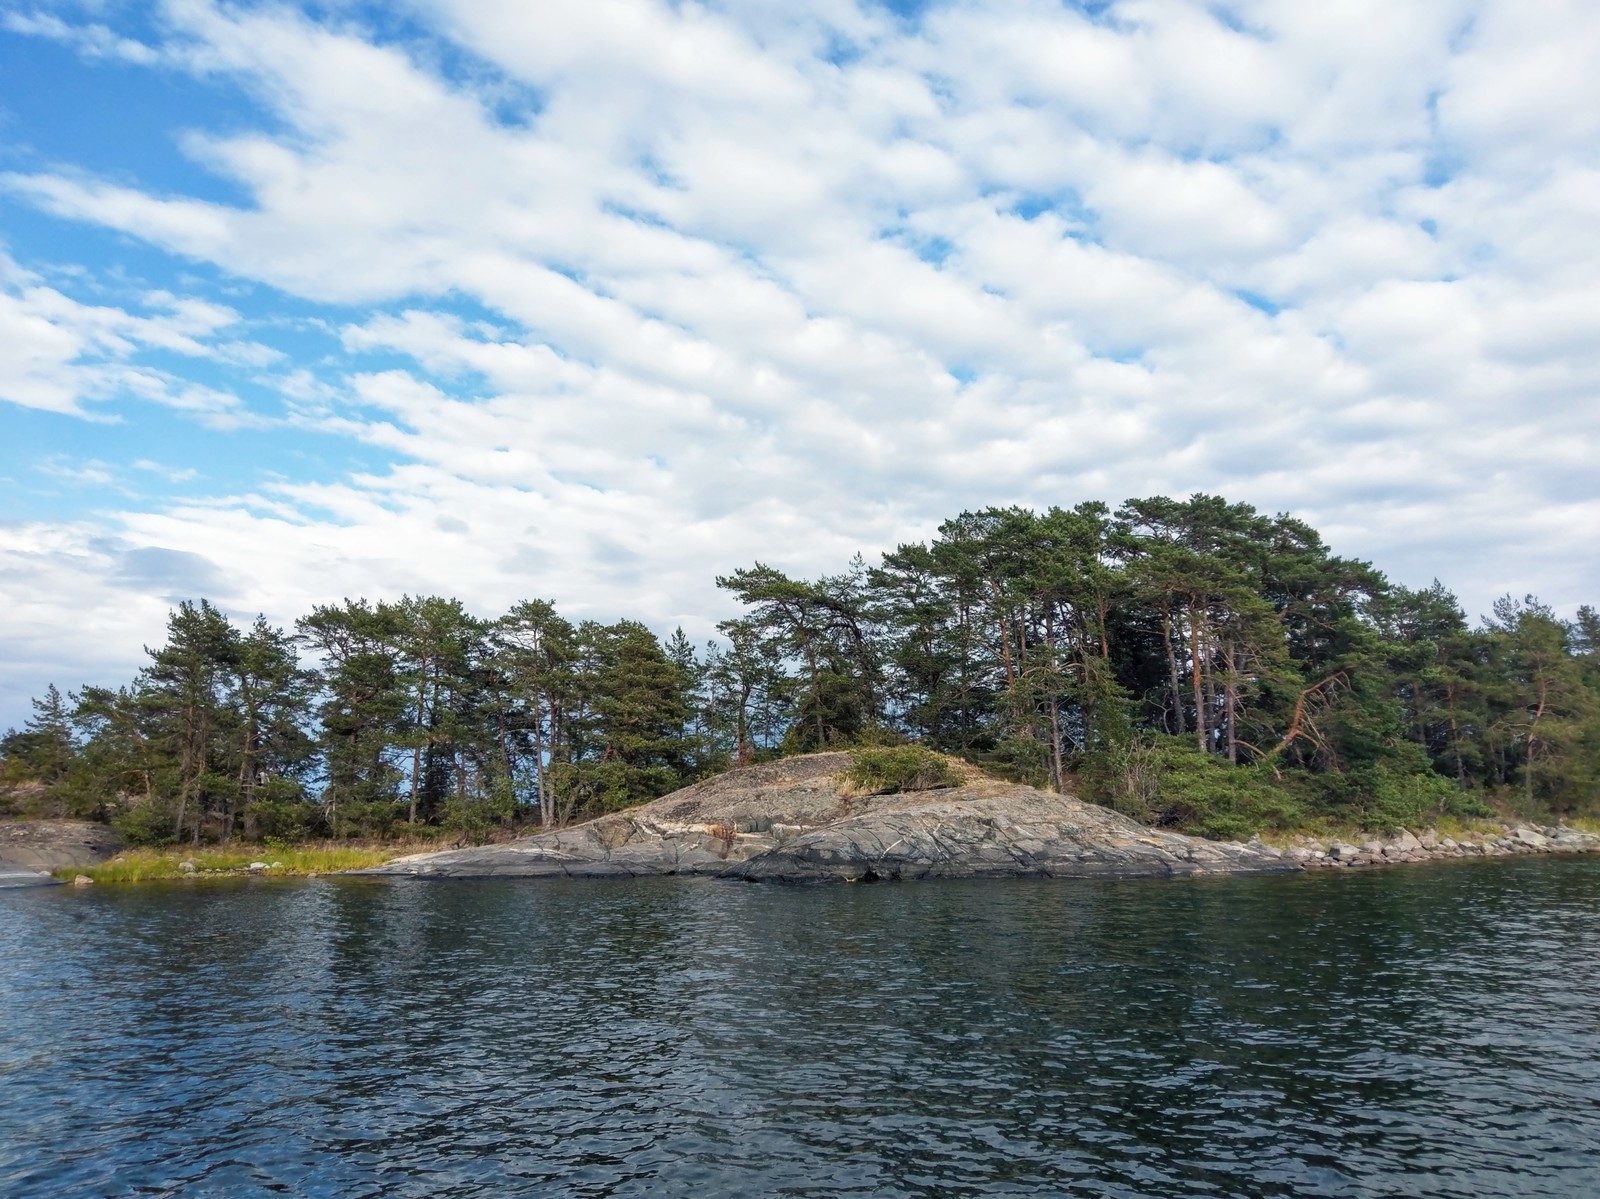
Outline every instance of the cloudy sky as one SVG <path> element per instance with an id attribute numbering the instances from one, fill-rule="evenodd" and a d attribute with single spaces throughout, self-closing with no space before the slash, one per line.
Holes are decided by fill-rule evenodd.
<path id="1" fill-rule="evenodd" d="M 962 508 L 1209 491 L 1311 520 L 1335 546 L 1414 586 L 1440 576 L 1477 615 L 1501 592 L 1533 592 L 1565 611 L 1600 594 L 1600 6 L 1589 0 L 974 0 L 970 2 L 398 0 L 376 5 L 0 1 L 0 725 L 19 722 L 42 685 L 126 680 L 177 599 L 206 595 L 231 612 L 288 621 L 316 602 L 441 591 L 488 615 L 525 596 L 551 597 L 573 617 L 632 615 L 703 638 L 730 609 L 712 577 L 758 559 L 808 574 L 921 537 Z"/>

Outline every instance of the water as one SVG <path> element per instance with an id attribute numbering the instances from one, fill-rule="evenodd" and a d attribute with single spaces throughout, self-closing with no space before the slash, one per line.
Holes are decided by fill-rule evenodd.
<path id="1" fill-rule="evenodd" d="M 0 892 L 0 1194 L 7 1196 L 438 1196 L 575 1195 L 1600 1196 L 1600 861 L 1549 859 L 1255 879 L 1074 883 L 937 884 L 788 889 L 688 880 L 571 884 L 330 880 Z"/>

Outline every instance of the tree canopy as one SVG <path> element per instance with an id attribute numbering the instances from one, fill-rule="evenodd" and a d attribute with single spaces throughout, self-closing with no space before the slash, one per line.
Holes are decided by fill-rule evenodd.
<path id="1" fill-rule="evenodd" d="M 1600 617 L 1588 606 L 1566 621 L 1532 597 L 1503 599 L 1475 628 L 1444 586 L 1397 587 L 1369 564 L 1337 556 L 1305 522 L 1204 495 L 1047 509 L 990 508 L 946 520 L 935 537 L 809 580 L 758 562 L 716 580 L 741 610 L 718 625 L 721 639 L 697 650 L 680 631 L 664 641 L 636 620 L 570 622 L 548 600 L 526 600 L 495 619 L 476 618 L 459 600 L 430 596 L 319 606 L 286 631 L 259 618 L 243 629 L 205 599 L 180 604 L 138 678 L 119 688 L 48 689 L 24 727 L 0 740 L 0 771 L 12 808 L 113 820 L 139 841 L 363 835 L 441 826 L 475 837 L 513 820 L 551 825 L 642 802 L 733 764 L 835 746 L 913 742 L 969 759 L 997 773 L 1116 806 L 1142 819 L 1225 836 L 1323 818 L 1380 826 L 1486 811 L 1486 803 L 1557 816 L 1593 813 L 1600 802 Z"/>

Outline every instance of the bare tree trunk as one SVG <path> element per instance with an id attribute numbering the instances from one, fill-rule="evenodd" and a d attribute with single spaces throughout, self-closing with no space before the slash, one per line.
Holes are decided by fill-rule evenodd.
<path id="1" fill-rule="evenodd" d="M 414 826 L 417 822 L 419 785 L 421 769 L 422 743 L 419 739 L 413 748 L 413 767 L 410 784 L 408 823 Z M 415 720 L 419 738 L 422 734 L 424 716 L 427 679 L 427 660 L 424 656 L 419 665 L 419 675 L 417 705 Z"/>
<path id="2" fill-rule="evenodd" d="M 1238 761 L 1237 720 L 1238 707 L 1237 698 L 1237 665 L 1234 645 L 1230 642 L 1227 646 L 1225 659 L 1228 677 L 1225 687 L 1225 716 L 1227 732 L 1228 758 L 1231 763 L 1236 765 Z"/>
<path id="3" fill-rule="evenodd" d="M 1454 699 L 1454 685 L 1446 684 L 1446 698 L 1451 734 L 1451 746 L 1455 758 L 1457 783 L 1463 786 L 1467 783 L 1463 757 L 1461 753 L 1459 725 Z"/>
<path id="4" fill-rule="evenodd" d="M 239 794 L 243 799 L 243 807 L 247 809 L 253 801 L 256 772 L 254 766 L 255 725 L 253 719 L 248 719 L 241 754 L 241 763 L 239 773 Z M 222 844 L 231 843 L 237 812 L 241 805 L 237 798 L 230 801 L 225 817 Z"/>
<path id="5" fill-rule="evenodd" d="M 1202 612 L 1201 627 L 1201 644 L 1202 648 L 1201 659 L 1208 667 L 1204 690 L 1207 715 L 1216 713 L 1218 706 L 1218 691 L 1213 664 L 1215 656 L 1215 646 L 1212 639 L 1212 633 L 1208 613 Z M 1221 732 L 1214 728 L 1210 732 Z"/>
<path id="6" fill-rule="evenodd" d="M 185 708 L 185 720 L 182 756 L 180 766 L 179 802 L 174 825 L 174 840 L 181 840 L 183 831 L 183 823 L 186 810 L 193 758 L 193 708 Z"/>
<path id="7" fill-rule="evenodd" d="M 1548 702 L 1548 680 L 1543 668 L 1539 673 L 1539 702 L 1530 724 L 1527 737 L 1525 763 L 1525 796 L 1527 804 L 1531 807 L 1533 795 L 1533 781 L 1537 726 L 1546 711 Z"/>
<path id="8" fill-rule="evenodd" d="M 203 782 L 207 767 L 206 745 L 208 732 L 205 721 L 201 720 L 201 736 L 198 757 L 198 763 L 195 780 L 196 810 L 192 842 L 196 847 L 200 844 L 204 818 L 203 789 Z"/>
<path id="9" fill-rule="evenodd" d="M 1169 675 L 1173 715 L 1177 726 L 1173 732 L 1180 737 L 1187 731 L 1187 722 L 1184 715 L 1182 695 L 1174 641 L 1172 621 L 1169 610 L 1163 609 L 1162 619 L 1165 650 L 1169 668 Z"/>
<path id="10" fill-rule="evenodd" d="M 1054 789 L 1058 793 L 1064 793 L 1064 771 L 1058 703 L 1057 699 L 1053 694 L 1050 701 L 1052 768 L 1052 777 Z"/>
<path id="11" fill-rule="evenodd" d="M 1198 624 L 1192 599 L 1189 604 L 1188 616 L 1191 663 L 1193 674 L 1192 682 L 1196 712 L 1196 731 L 1198 748 L 1203 753 L 1208 751 L 1206 720 L 1204 705 L 1203 675 Z"/>

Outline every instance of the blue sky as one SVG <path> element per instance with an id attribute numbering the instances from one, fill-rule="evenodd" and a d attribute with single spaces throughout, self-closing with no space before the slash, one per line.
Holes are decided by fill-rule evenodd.
<path id="1" fill-rule="evenodd" d="M 524 596 L 550 597 L 575 616 L 633 615 L 704 638 L 728 609 L 712 578 L 758 558 L 806 574 L 919 537 L 965 507 L 1210 491 L 1311 520 L 1336 546 L 1415 586 L 1440 576 L 1478 614 L 1499 594 L 1534 592 L 1563 611 L 1600 599 L 1600 77 L 1600 7 L 1575 0 L 1299 0 L 770 4 L 436 0 L 375 4 L 0 2 L 0 727 L 20 720 L 43 685 L 126 680 L 176 600 L 204 594 L 235 614 L 287 622 L 316 602 L 437 590 L 487 615 Z"/>

